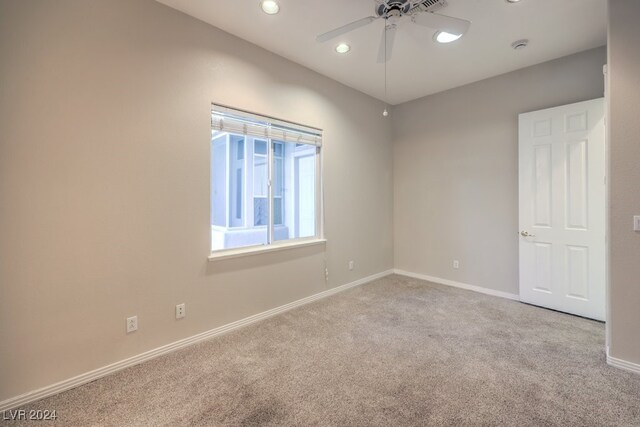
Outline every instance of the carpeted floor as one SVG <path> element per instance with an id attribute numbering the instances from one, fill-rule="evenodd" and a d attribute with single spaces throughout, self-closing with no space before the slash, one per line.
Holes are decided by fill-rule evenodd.
<path id="1" fill-rule="evenodd" d="M 506 300 L 399 276 L 390 276 L 234 332 L 151 361 L 30 405 L 23 409 L 57 409 L 59 425 L 300 425 L 370 426 L 407 425 L 448 426 L 478 425 L 489 426 L 640 426 L 640 376 L 606 366 L 604 352 L 604 324 Z"/>

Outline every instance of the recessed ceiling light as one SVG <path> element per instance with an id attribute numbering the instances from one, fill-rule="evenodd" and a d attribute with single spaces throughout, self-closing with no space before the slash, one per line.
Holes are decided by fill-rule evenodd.
<path id="1" fill-rule="evenodd" d="M 462 34 L 453 34 L 443 31 L 439 31 L 434 34 L 434 40 L 440 43 L 450 43 L 455 41 L 462 37 Z"/>
<path id="2" fill-rule="evenodd" d="M 520 2 L 520 0 L 505 0 L 509 3 L 516 3 Z"/>
<path id="3" fill-rule="evenodd" d="M 351 49 L 351 48 L 348 44 L 344 43 L 340 43 L 335 47 L 335 51 L 340 54 L 344 54 L 348 53 Z"/>
<path id="4" fill-rule="evenodd" d="M 274 0 L 262 0 L 261 5 L 262 10 L 267 14 L 271 15 L 276 14 L 279 12 L 280 8 L 278 2 Z"/>

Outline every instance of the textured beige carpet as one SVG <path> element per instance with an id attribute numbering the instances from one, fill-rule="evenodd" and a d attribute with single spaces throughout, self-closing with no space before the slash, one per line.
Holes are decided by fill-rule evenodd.
<path id="1" fill-rule="evenodd" d="M 227 335 L 154 360 L 30 405 L 24 409 L 57 409 L 60 425 L 333 425 L 340 426 L 393 425 L 624 426 L 640 426 L 640 377 L 605 365 L 603 324 L 515 302 L 393 275 L 284 314 Z"/>

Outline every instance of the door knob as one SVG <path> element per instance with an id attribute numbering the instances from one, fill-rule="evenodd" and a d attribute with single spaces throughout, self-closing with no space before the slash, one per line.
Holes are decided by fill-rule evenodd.
<path id="1" fill-rule="evenodd" d="M 528 233 L 530 232 L 525 231 L 521 231 L 520 234 L 523 237 L 537 237 L 533 234 Z"/>

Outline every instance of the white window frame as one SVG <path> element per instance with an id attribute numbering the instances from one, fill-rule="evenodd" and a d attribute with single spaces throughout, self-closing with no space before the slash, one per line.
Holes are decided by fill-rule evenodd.
<path id="1" fill-rule="evenodd" d="M 315 245 L 324 245 L 326 241 L 324 233 L 323 179 L 322 158 L 322 130 L 315 128 L 287 121 L 232 108 L 219 104 L 212 104 L 212 131 L 219 130 L 220 123 L 215 123 L 216 117 L 214 113 L 228 114 L 233 116 L 246 118 L 247 120 L 265 123 L 267 131 L 263 136 L 250 135 L 267 142 L 268 184 L 268 204 L 269 214 L 267 230 L 267 244 L 248 246 L 211 251 L 208 257 L 210 261 L 225 259 Z M 314 134 L 314 142 L 303 140 L 299 141 L 302 143 L 315 145 L 315 172 L 316 176 L 315 183 L 315 223 L 315 236 L 275 241 L 274 236 L 275 221 L 274 212 L 274 190 L 273 186 L 274 160 L 274 142 L 296 142 L 285 132 L 283 138 L 273 138 L 282 135 L 282 129 L 291 129 L 293 134 L 299 129 L 301 133 L 310 130 L 309 135 Z M 244 126 L 244 132 L 238 132 L 237 127 L 223 130 L 232 134 L 247 134 L 247 126 Z M 245 223 L 254 221 L 253 215 L 245 215 Z M 249 151 L 247 141 L 245 139 L 245 160 Z M 251 164 L 253 164 L 255 153 L 251 150 L 252 155 Z M 272 134 L 268 130 L 271 126 L 275 127 Z M 285 213 L 283 205 L 283 222 Z M 284 144 L 282 148 L 284 156 Z M 307 134 L 303 134 L 305 139 Z M 210 167 L 214 166 L 210 162 Z M 252 195 L 252 200 L 256 196 Z"/>

